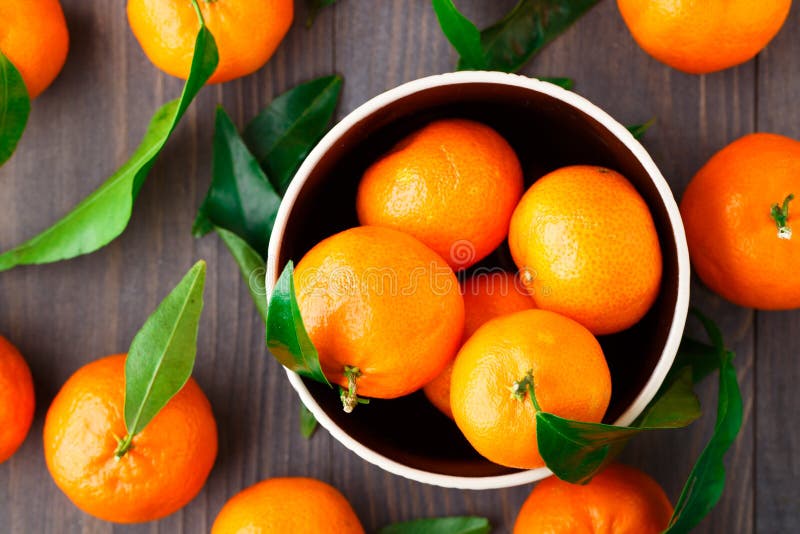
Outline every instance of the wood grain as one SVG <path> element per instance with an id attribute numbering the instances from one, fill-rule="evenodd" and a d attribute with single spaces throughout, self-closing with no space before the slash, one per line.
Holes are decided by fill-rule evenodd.
<path id="1" fill-rule="evenodd" d="M 246 79 L 204 89 L 150 175 L 136 206 L 130 227 L 121 238 L 96 254 L 53 265 L 21 268 L 0 274 L 0 330 L 25 353 L 35 377 L 38 404 L 33 431 L 19 453 L 0 467 L 0 531 L 16 533 L 206 533 L 222 505 L 234 493 L 266 476 L 310 475 L 335 484 L 350 499 L 368 531 L 397 520 L 436 515 L 469 513 L 489 516 L 499 533 L 510 533 L 517 511 L 532 487 L 480 492 L 439 489 L 398 478 L 360 460 L 321 430 L 308 442 L 299 435 L 298 402 L 280 368 L 265 352 L 262 326 L 234 263 L 216 236 L 193 240 L 190 226 L 208 185 L 214 106 L 220 102 L 241 126 L 276 95 L 302 81 L 336 71 L 346 77 L 340 117 L 374 95 L 411 79 L 452 70 L 456 61 L 427 0 L 340 0 L 335 7 L 324 10 L 311 30 L 304 27 L 306 13 L 299 1 L 295 27 L 268 66 Z M 212 402 L 220 428 L 219 458 L 205 489 L 189 506 L 160 523 L 118 527 L 81 514 L 52 483 L 42 460 L 41 429 L 47 405 L 69 375 L 81 365 L 100 356 L 125 350 L 138 327 L 190 265 L 201 257 L 209 262 L 205 312 L 202 320 L 196 377 Z M 636 47 L 611 1 L 602 2 L 526 67 L 524 74 L 574 77 L 578 91 L 624 123 L 638 123 L 655 116 L 659 121 L 643 141 L 679 198 L 690 178 L 708 157 L 734 139 L 758 128 L 800 137 L 800 67 L 795 60 L 800 52 L 800 8 L 796 7 L 781 35 L 757 60 L 713 76 L 688 76 L 661 65 Z M 68 63 L 55 85 L 34 102 L 30 123 L 16 155 L 0 171 L 0 251 L 52 224 L 124 161 L 138 143 L 151 113 L 163 102 L 178 95 L 182 83 L 159 72 L 148 62 L 128 29 L 122 2 L 63 0 L 73 40 Z M 792 387 L 800 378 L 794 357 L 800 350 L 798 313 L 754 313 L 726 303 L 695 282 L 691 301 L 721 324 L 734 350 L 745 401 L 745 426 L 728 460 L 729 482 L 721 502 L 698 532 L 790 532 L 800 525 L 800 433 L 788 420 L 800 407 Z M 702 386 L 706 416 L 688 430 L 641 437 L 626 450 L 624 460 L 653 474 L 674 501 L 713 424 L 714 380 Z M 459 7 L 482 27 L 512 8 L 514 0 L 458 0 Z"/>
<path id="2" fill-rule="evenodd" d="M 800 431 L 794 425 L 800 412 L 800 397 L 796 393 L 796 385 L 800 379 L 800 370 L 795 357 L 800 353 L 800 310 L 790 312 L 761 312 L 756 315 L 756 339 L 757 368 L 756 377 L 756 448 L 755 467 L 756 529 L 760 532 L 788 532 L 797 530 L 800 519 Z M 758 71 L 757 130 L 781 134 L 796 138 L 800 137 L 800 111 L 797 104 L 800 97 L 800 86 L 796 81 L 800 75 L 800 65 L 787 59 L 800 53 L 800 35 L 797 30 L 800 19 L 800 7 L 795 3 L 783 31 L 758 59 Z"/>

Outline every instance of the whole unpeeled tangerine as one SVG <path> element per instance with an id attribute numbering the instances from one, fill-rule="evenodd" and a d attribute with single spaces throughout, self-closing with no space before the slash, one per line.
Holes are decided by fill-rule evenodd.
<path id="1" fill-rule="evenodd" d="M 367 169 L 360 183 L 357 196 L 357 210 L 360 224 L 390 227 L 412 235 L 434 250 L 456 270 L 467 268 L 485 257 L 500 245 L 507 235 L 509 219 L 523 189 L 522 169 L 514 150 L 504 138 L 490 127 L 474 121 L 461 119 L 446 119 L 433 122 L 402 140 L 388 153 Z"/>
<path id="2" fill-rule="evenodd" d="M 451 379 L 451 406 L 456 424 L 470 443 L 481 455 L 498 464 L 521 469 L 530 469 L 545 466 L 538 451 L 535 412 L 531 398 L 523 388 L 519 399 L 510 392 L 530 374 L 533 381 L 536 399 L 542 410 L 562 417 L 585 422 L 600 422 L 605 414 L 611 395 L 611 376 L 602 350 L 596 338 L 585 328 L 571 319 L 549 311 L 533 309 L 502 316 L 484 323 L 467 341 L 456 356 Z"/>
<path id="3" fill-rule="evenodd" d="M 412 236 L 389 228 L 362 226 L 343 231 L 322 241 L 311 249 L 296 266 L 294 277 L 297 300 L 305 327 L 318 353 L 323 372 L 330 381 L 349 387 L 347 368 L 357 368 L 360 374 L 357 379 L 358 394 L 368 397 L 395 398 L 417 391 L 441 372 L 457 351 L 464 325 L 464 307 L 457 280 L 452 270 L 440 256 Z"/>
<path id="4" fill-rule="evenodd" d="M 553 477 L 544 480 L 536 486 L 520 510 L 514 528 L 514 534 L 571 534 L 576 532 L 626 534 L 659 534 L 667 528 L 673 509 L 663 489 L 650 477 L 637 469 L 619 464 L 611 464 L 598 474 L 586 485 L 571 484 Z"/>
<path id="5" fill-rule="evenodd" d="M 800 142 L 781 135 L 758 133 L 745 136 L 722 149 L 709 160 L 691 181 L 684 194 L 680 205 L 693 267 L 706 285 L 730 301 L 742 306 L 768 310 L 782 310 L 800 307 L 800 215 Z M 778 224 L 785 207 L 787 216 L 783 224 Z"/>
<path id="6" fill-rule="evenodd" d="M 49 86 L 60 72 L 66 60 L 69 47 L 69 36 L 63 11 L 58 0 L 23 0 L 0 2 L 0 20 L 2 24 L 0 31 L 0 49 L 20 73 L 26 86 L 30 99 L 35 98 Z"/>
<path id="7" fill-rule="evenodd" d="M 779 31 L 788 16 L 792 0 L 616 0 L 623 18 L 637 43 L 647 52 L 660 61 L 684 72 L 696 74 L 708 73 L 732 67 L 751 59 L 765 47 Z"/>
<path id="8" fill-rule="evenodd" d="M 24 441 L 29 431 L 33 419 L 35 403 L 33 383 L 30 370 L 25 360 L 16 348 L 4 337 L 0 335 L 0 463 L 5 462 L 17 451 Z"/>
<path id="9" fill-rule="evenodd" d="M 219 64 L 208 83 L 221 83 L 250 74 L 261 68 L 271 57 L 291 26 L 294 12 L 293 0 L 196 0 L 206 25 L 214 37 L 219 53 Z M 184 79 L 188 78 L 196 40 L 200 26 L 191 0 L 128 0 L 127 11 L 130 27 L 145 53 L 153 64 L 168 74 Z"/>
<path id="10" fill-rule="evenodd" d="M 315 479 L 286 477 L 269 479 L 247 488 L 231 498 L 224 506 L 218 515 L 211 529 L 211 534 L 274 533 L 320 533 L 327 532 L 339 534 L 364 534 L 364 530 L 350 504 L 340 492 L 331 486 Z"/>
<path id="11" fill-rule="evenodd" d="M 217 428 L 209 402 L 195 381 L 191 378 L 183 387 L 133 440 L 131 448 L 118 460 L 115 454 L 119 440 L 127 434 L 124 415 L 125 379 L 125 354 L 120 354 L 99 359 L 82 367 L 67 380 L 51 404 L 44 424 L 44 453 L 48 469 L 55 483 L 78 508 L 98 518 L 117 523 L 136 523 L 156 520 L 173 513 L 189 503 L 202 489 L 214 463 L 217 451 Z"/>
<path id="12" fill-rule="evenodd" d="M 564 167 L 539 178 L 523 196 L 512 217 L 509 234 L 509 246 L 523 282 L 529 289 L 537 307 L 557 312 L 576 320 L 597 335 L 610 334 L 627 329 L 640 320 L 650 308 L 658 295 L 662 273 L 662 256 L 655 225 L 647 204 L 627 179 L 615 171 L 601 167 L 584 165 Z"/>

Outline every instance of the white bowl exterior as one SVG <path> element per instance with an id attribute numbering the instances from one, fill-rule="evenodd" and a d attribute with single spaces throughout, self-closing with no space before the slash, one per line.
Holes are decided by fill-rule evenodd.
<path id="1" fill-rule="evenodd" d="M 328 132 L 312 151 L 298 170 L 281 203 L 269 244 L 265 283 L 268 299 L 278 278 L 278 259 L 289 215 L 308 176 L 328 150 L 354 125 L 378 110 L 402 98 L 420 91 L 440 86 L 478 83 L 516 86 L 550 96 L 579 110 L 596 120 L 621 141 L 645 169 L 655 185 L 664 204 L 672 227 L 677 250 L 678 272 L 678 294 L 669 333 L 660 358 L 648 381 L 630 406 L 613 424 L 621 426 L 630 425 L 654 397 L 672 365 L 678 350 L 684 329 L 689 306 L 690 268 L 688 249 L 684 229 L 678 207 L 668 184 L 647 152 L 628 130 L 604 111 L 577 94 L 550 83 L 514 74 L 480 71 L 466 71 L 432 76 L 412 81 L 380 94 L 358 107 Z M 443 487 L 476 490 L 506 488 L 538 481 L 552 474 L 546 467 L 504 475 L 481 477 L 452 476 L 424 471 L 406 466 L 379 454 L 355 440 L 338 426 L 317 403 L 299 376 L 287 369 L 290 382 L 306 406 L 320 423 L 334 438 L 363 459 L 389 472 L 416 481 Z"/>

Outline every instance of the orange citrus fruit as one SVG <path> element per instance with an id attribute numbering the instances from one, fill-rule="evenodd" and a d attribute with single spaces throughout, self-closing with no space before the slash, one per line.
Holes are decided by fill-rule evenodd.
<path id="1" fill-rule="evenodd" d="M 646 203 L 628 180 L 614 170 L 593 166 L 571 166 L 556 170 L 536 181 L 523 196 L 512 217 L 509 236 L 510 249 L 523 281 L 529 289 L 537 307 L 557 312 L 576 320 L 597 335 L 615 333 L 630 327 L 643 317 L 658 296 L 662 271 L 662 257 L 654 222 Z"/>
<path id="2" fill-rule="evenodd" d="M 466 438 L 479 453 L 491 461 L 505 466 L 526 469 L 542 467 L 544 463 L 538 452 L 534 406 L 523 385 L 532 378 L 536 398 L 542 410 L 567 418 L 587 422 L 601 422 L 609 403 L 611 394 L 611 377 L 602 349 L 593 335 L 576 321 L 552 312 L 534 309 L 519 312 L 493 319 L 484 324 L 468 339 L 456 357 L 451 380 L 451 404 L 455 422 Z"/>
<path id="3" fill-rule="evenodd" d="M 637 469 L 619 464 L 611 464 L 598 474 L 587 485 L 576 485 L 551 477 L 539 483 L 522 506 L 514 527 L 514 534 L 570 534 L 580 532 L 614 534 L 658 534 L 665 530 L 670 520 L 673 508 L 663 490 L 652 478 Z"/>
<path id="4" fill-rule="evenodd" d="M 490 127 L 470 120 L 448 119 L 434 122 L 400 141 L 393 150 L 367 169 L 359 186 L 357 197 L 357 211 L 361 224 L 390 227 L 411 234 L 437 252 L 455 269 L 466 268 L 488 255 L 505 240 L 511 214 L 522 192 L 523 182 L 521 166 L 513 149 L 503 137 Z"/>
<path id="5" fill-rule="evenodd" d="M 253 73 L 262 67 L 271 57 L 288 31 L 293 21 L 293 0 L 197 0 L 207 27 L 214 37 L 219 51 L 219 64 L 208 83 L 221 83 Z M 184 79 L 188 78 L 196 39 L 199 29 L 199 21 L 191 0 L 128 0 L 127 11 L 130 26 L 145 53 L 153 64 L 168 74 Z"/>
<path id="6" fill-rule="evenodd" d="M 689 184 L 680 204 L 693 266 L 705 284 L 723 297 L 741 306 L 770 310 L 800 308 L 800 280 L 796 275 L 800 270 L 800 142 L 780 135 L 759 133 L 745 136 L 724 148 L 710 159 Z"/>
<path id="7" fill-rule="evenodd" d="M 0 463 L 4 462 L 10 458 L 23 443 L 29 431 L 34 415 L 35 401 L 32 377 L 29 367 L 17 349 L 4 337 L 0 335 Z"/>
<path id="8" fill-rule="evenodd" d="M 514 274 L 498 271 L 489 271 L 476 274 L 465 280 L 461 285 L 461 291 L 464 301 L 465 316 L 462 343 L 468 339 L 478 328 L 491 319 L 515 312 L 533 308 L 534 304 L 519 280 Z M 424 387 L 424 393 L 433 405 L 449 417 L 453 418 L 450 403 L 450 380 L 452 373 L 452 362 L 436 378 Z"/>
<path id="9" fill-rule="evenodd" d="M 778 32 L 787 18 L 791 5 L 791 0 L 702 0 L 616 0 L 623 18 L 637 43 L 648 53 L 658 60 L 681 71 L 696 74 L 709 73 L 738 65 L 751 59 L 766 46 Z"/>
<path id="10" fill-rule="evenodd" d="M 324 240 L 311 249 L 297 265 L 294 278 L 298 304 L 307 331 L 318 352 L 323 371 L 330 380 L 345 387 L 349 386 L 348 369 L 357 369 L 357 392 L 369 397 L 396 398 L 418 390 L 441 372 L 456 352 L 462 334 L 464 317 L 463 302 L 454 273 L 441 257 L 410 235 L 387 228 L 363 226 L 344 231 Z"/>
<path id="11" fill-rule="evenodd" d="M 311 478 L 296 478 L 287 477 L 269 479 L 258 483 L 242 491 L 230 499 L 221 510 L 212 527 L 211 534 L 282 533 L 317 533 L 328 532 L 340 534 L 364 534 L 364 530 L 350 504 L 338 490 L 327 484 Z"/>
<path id="12" fill-rule="evenodd" d="M 46 417 L 44 429 L 44 449 L 47 466 L 56 484 L 79 509 L 104 520 L 120 523 L 132 523 L 156 520 L 177 511 L 193 499 L 202 488 L 214 463 L 217 451 L 217 429 L 209 402 L 195 381 L 191 378 L 186 384 L 133 440 L 131 448 L 119 459 L 115 454 L 118 443 L 126 433 L 124 418 L 125 374 L 125 354 L 101 358 L 82 367 L 69 378 L 51 404 Z"/>
<path id="13" fill-rule="evenodd" d="M 69 35 L 61 5 L 58 0 L 27 0 L 0 2 L 0 50 L 7 57 L 20 73 L 26 86 L 30 99 L 35 98 L 45 90 L 57 76 L 65 63 L 69 47 Z"/>

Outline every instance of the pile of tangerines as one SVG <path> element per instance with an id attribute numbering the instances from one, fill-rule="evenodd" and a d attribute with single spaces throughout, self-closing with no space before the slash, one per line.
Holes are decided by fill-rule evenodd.
<path id="1" fill-rule="evenodd" d="M 523 171 L 513 148 L 498 132 L 483 124 L 463 119 L 443 119 L 430 124 L 399 142 L 392 151 L 368 168 L 359 185 L 356 204 L 361 225 L 332 236 L 313 247 L 296 266 L 294 281 L 301 315 L 326 377 L 347 389 L 344 400 L 347 411 L 356 406 L 358 396 L 391 399 L 424 389 L 431 401 L 453 419 L 475 449 L 490 460 L 509 467 L 534 468 L 545 465 L 537 451 L 533 403 L 527 400 L 523 386 L 531 381 L 542 410 L 567 418 L 596 423 L 603 418 L 611 397 L 611 376 L 596 334 L 612 334 L 630 327 L 642 318 L 658 295 L 663 261 L 655 226 L 645 201 L 625 178 L 611 169 L 589 166 L 564 167 L 538 178 L 523 196 Z M 486 258 L 507 240 L 519 274 L 505 273 L 491 265 L 472 270 L 460 289 L 456 274 Z"/>
<path id="2" fill-rule="evenodd" d="M 519 468 L 539 468 L 533 403 L 524 401 L 530 385 L 542 410 L 573 419 L 596 422 L 603 418 L 611 395 L 611 376 L 596 336 L 618 332 L 640 321 L 658 295 L 662 269 L 659 241 L 649 210 L 635 188 L 615 170 L 591 166 L 569 166 L 540 177 L 523 193 L 523 173 L 513 148 L 490 127 L 461 118 L 433 122 L 404 140 L 365 171 L 355 200 L 361 225 L 332 236 L 316 245 L 296 266 L 295 284 L 302 317 L 327 377 L 343 387 L 345 408 L 353 409 L 359 397 L 395 398 L 422 389 L 436 407 L 453 419 L 475 449 L 493 462 Z M 44 428 L 44 458 L 56 484 L 83 511 L 106 520 L 127 523 L 159 519 L 185 506 L 202 488 L 217 456 L 217 430 L 208 399 L 191 379 L 141 433 L 125 456 L 114 454 L 124 429 L 124 355 L 115 355 L 84 365 L 65 383 L 48 410 Z M 681 207 L 694 268 L 709 287 L 736 304 L 763 309 L 800 308 L 800 240 L 792 231 L 799 218 L 791 203 L 800 190 L 800 143 L 782 136 L 753 133 L 724 148 L 700 170 L 684 194 Z M 622 14 L 637 42 L 657 59 L 686 72 L 703 73 L 727 68 L 752 58 L 777 33 L 787 16 L 791 0 L 707 2 L 672 0 L 617 0 Z M 254 72 L 268 60 L 292 24 L 291 0 L 231 1 L 129 0 L 130 26 L 149 58 L 167 73 L 187 77 L 198 23 L 193 8 L 200 9 L 220 48 L 220 65 L 211 82 L 222 82 Z M 666 526 L 672 507 L 660 487 L 642 472 L 613 464 L 583 487 L 550 478 L 539 484 L 523 507 L 514 530 L 519 533 L 570 532 L 582 526 L 605 532 L 658 532 Z M 313 479 L 294 478 L 266 480 L 234 496 L 219 514 L 212 532 L 364 532 L 346 499 L 336 489 Z M 33 99 L 56 78 L 67 57 L 69 37 L 59 0 L 0 1 L 0 49 L 19 70 Z M 0 464 L 10 458 L 26 438 L 34 415 L 33 379 L 24 358 L 0 335 Z M 506 241 L 518 271 L 514 273 L 475 267 Z"/>

